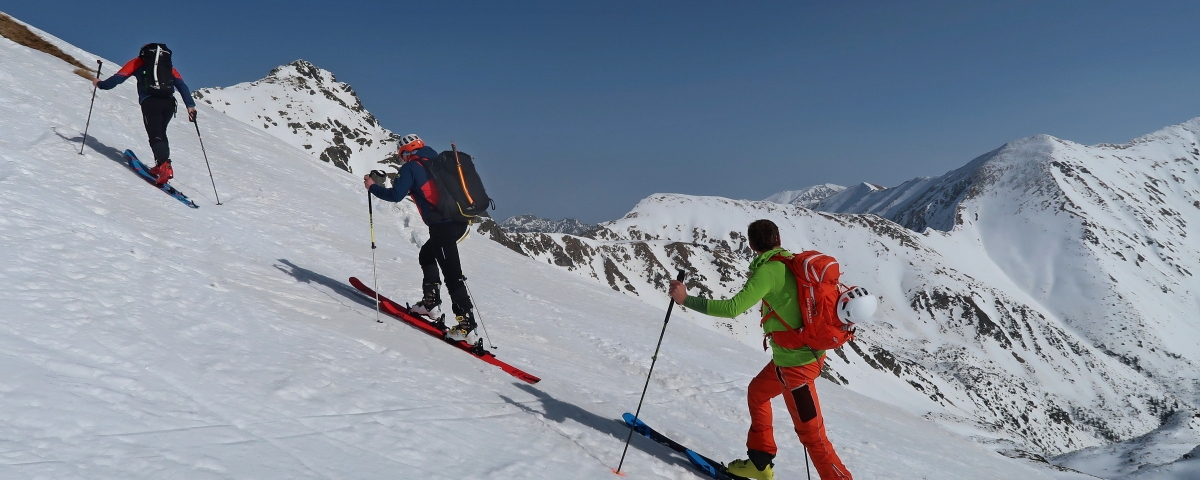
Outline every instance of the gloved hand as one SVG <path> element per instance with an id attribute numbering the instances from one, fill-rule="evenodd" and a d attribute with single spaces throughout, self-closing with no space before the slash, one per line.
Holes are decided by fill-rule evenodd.
<path id="1" fill-rule="evenodd" d="M 186 110 L 188 110 L 188 117 L 190 122 L 195 122 L 197 117 L 197 111 L 194 107 L 190 107 Z"/>
<path id="2" fill-rule="evenodd" d="M 368 176 L 369 176 L 373 183 L 378 184 L 382 186 L 386 186 L 387 177 L 387 173 L 381 170 L 371 170 Z"/>

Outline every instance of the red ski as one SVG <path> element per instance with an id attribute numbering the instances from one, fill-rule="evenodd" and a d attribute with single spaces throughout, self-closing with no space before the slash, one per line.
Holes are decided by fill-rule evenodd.
<path id="1" fill-rule="evenodd" d="M 378 299 L 380 310 L 418 329 L 476 357 L 485 362 L 496 366 L 513 376 L 523 381 L 533 384 L 539 382 L 540 378 L 525 372 L 496 358 L 492 353 L 479 347 L 475 347 L 463 340 L 456 340 L 447 337 L 444 328 L 416 314 L 412 313 L 406 308 L 379 294 Z M 375 299 L 377 294 L 355 277 L 350 277 L 349 282 L 357 289 L 370 298 Z"/>

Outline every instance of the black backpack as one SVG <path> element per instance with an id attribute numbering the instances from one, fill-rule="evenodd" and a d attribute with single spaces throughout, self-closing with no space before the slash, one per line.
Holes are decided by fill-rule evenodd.
<path id="1" fill-rule="evenodd" d="M 462 221 L 469 221 L 488 216 L 488 208 L 495 208 L 494 202 L 487 195 L 482 182 L 475 168 L 472 157 L 465 153 L 458 151 L 452 143 L 452 150 L 442 152 L 437 158 L 420 162 L 427 174 L 438 190 L 439 200 L 436 206 L 438 213 L 444 218 Z"/>
<path id="2" fill-rule="evenodd" d="M 143 46 L 139 53 L 139 57 L 143 63 L 142 67 L 137 73 L 139 80 L 149 95 L 166 98 L 173 97 L 175 91 L 174 84 L 174 76 L 172 62 L 172 52 L 165 44 L 151 43 Z"/>

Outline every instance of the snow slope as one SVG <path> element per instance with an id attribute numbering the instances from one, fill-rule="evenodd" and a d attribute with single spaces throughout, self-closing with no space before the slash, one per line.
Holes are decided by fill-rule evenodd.
<path id="1" fill-rule="evenodd" d="M 91 88 L 53 58 L 0 38 L 0 221 L 0 333 L 0 478 L 611 478 L 626 434 L 616 418 L 635 407 L 664 310 L 478 238 L 463 244 L 465 268 L 498 355 L 544 378 L 532 387 L 396 321 L 376 323 L 373 305 L 347 287 L 346 277 L 371 275 L 364 194 L 355 176 L 306 157 L 292 145 L 202 105 L 201 126 L 223 205 L 216 206 L 190 124 L 176 120 L 170 126 L 177 185 L 202 206 L 193 211 L 146 185 L 121 163 L 120 150 L 146 151 L 132 83 L 99 94 L 84 156 L 77 153 Z M 746 421 L 743 387 L 767 359 L 762 352 L 703 328 L 682 311 L 671 321 L 642 415 L 660 429 L 720 459 L 740 455 Z M 831 437 L 858 478 L 1078 478 L 1000 456 L 919 417 L 824 381 L 821 392 Z M 418 291 L 415 254 L 426 232 L 408 204 L 375 207 L 380 290 L 400 298 Z M 625 466 L 630 478 L 696 478 L 682 460 L 636 438 Z M 779 478 L 797 478 L 804 469 L 799 443 L 782 436 Z M 86 64 L 96 57 L 49 37 Z"/>

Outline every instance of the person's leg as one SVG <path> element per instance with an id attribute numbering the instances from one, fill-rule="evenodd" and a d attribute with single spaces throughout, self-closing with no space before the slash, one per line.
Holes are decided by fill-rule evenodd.
<path id="1" fill-rule="evenodd" d="M 779 375 L 786 385 L 787 392 L 784 396 L 788 410 L 791 415 L 798 437 L 807 450 L 813 464 L 822 480 L 852 480 L 852 475 L 839 458 L 827 436 L 815 386 L 815 379 L 819 376 L 824 363 L 824 358 L 816 362 L 801 366 L 779 368 Z"/>
<path id="2" fill-rule="evenodd" d="M 771 400 L 783 392 L 783 386 L 776 374 L 776 367 L 773 361 L 768 363 L 750 383 L 748 387 L 747 401 L 751 422 L 746 444 L 748 451 L 756 451 L 765 453 L 772 456 L 777 453 L 777 448 L 773 434 L 773 416 Z"/>
<path id="3" fill-rule="evenodd" d="M 423 273 L 422 286 L 423 299 L 414 307 L 418 313 L 427 314 L 441 304 L 440 293 L 441 281 L 438 268 L 437 257 L 439 248 L 432 236 L 421 247 L 418 257 L 418 263 Z"/>
<path id="4" fill-rule="evenodd" d="M 457 315 L 461 315 L 472 310 L 473 306 L 465 285 L 457 243 L 468 227 L 467 223 L 450 222 L 452 223 L 436 224 L 430 227 L 431 243 L 436 241 L 437 251 L 434 255 L 446 280 L 446 286 L 451 299 L 453 312 Z"/>
<path id="5" fill-rule="evenodd" d="M 771 400 L 783 392 L 783 385 L 777 375 L 774 362 L 769 362 L 751 382 L 748 387 L 747 402 L 751 419 L 751 424 L 747 437 L 747 460 L 738 459 L 729 463 L 727 470 L 730 474 L 749 479 L 773 479 L 772 462 L 777 452 L 777 448 L 773 434 L 773 416 Z"/>
<path id="6" fill-rule="evenodd" d="M 174 112 L 175 103 L 173 99 L 153 97 L 148 97 L 141 104 L 144 124 L 147 132 L 149 145 L 153 153 L 156 166 L 170 159 L 170 151 L 166 133 L 167 126 Z"/>

